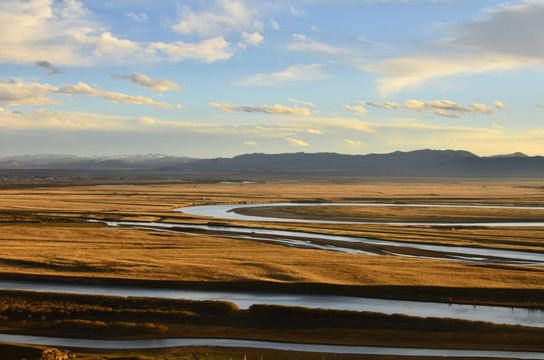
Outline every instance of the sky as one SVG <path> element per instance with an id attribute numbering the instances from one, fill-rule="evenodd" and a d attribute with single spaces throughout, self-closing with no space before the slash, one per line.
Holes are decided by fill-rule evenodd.
<path id="1" fill-rule="evenodd" d="M 249 153 L 332 152 L 347 154 L 384 153 L 422 149 L 466 150 L 482 156 L 520 152 L 533 156 L 544 155 L 544 0 L 509 1 L 465 0 L 218 0 L 0 0 L 0 157 L 28 154 L 66 154 L 93 156 L 152 153 L 202 158 L 227 157 Z"/>

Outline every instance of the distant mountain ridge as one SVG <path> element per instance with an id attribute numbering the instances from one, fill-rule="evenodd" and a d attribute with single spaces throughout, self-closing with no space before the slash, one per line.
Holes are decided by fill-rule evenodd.
<path id="1" fill-rule="evenodd" d="M 194 161 L 195 159 L 187 157 L 178 157 L 161 154 L 145 154 L 109 156 L 86 157 L 70 155 L 41 154 L 39 155 L 24 155 L 0 158 L 0 168 L 4 168 L 8 167 L 13 168 L 41 168 L 107 168 L 111 169 L 118 168 L 147 168 L 154 169 L 161 167 L 174 166 L 187 161 Z"/>
<path id="2" fill-rule="evenodd" d="M 0 167 L 7 168 L 30 167 L 82 169 L 87 168 L 116 169 L 143 168 L 153 170 L 184 171 L 224 171 L 267 172 L 314 173 L 319 172 L 333 174 L 369 175 L 374 176 L 430 176 L 487 177 L 544 177 L 544 157 L 540 156 L 531 157 L 521 153 L 482 157 L 464 150 L 435 150 L 426 149 L 406 152 L 397 151 L 385 154 L 349 155 L 334 153 L 294 153 L 272 154 L 256 153 L 240 155 L 230 158 L 196 159 L 184 157 L 175 157 L 157 154 L 103 157 L 80 157 L 68 155 L 30 155 L 6 158 L 0 158 Z"/>

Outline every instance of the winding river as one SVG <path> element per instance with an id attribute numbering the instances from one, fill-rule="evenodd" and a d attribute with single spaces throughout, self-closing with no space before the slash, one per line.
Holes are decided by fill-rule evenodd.
<path id="1" fill-rule="evenodd" d="M 455 318 L 504 324 L 515 324 L 544 328 L 544 311 L 518 308 L 464 305 L 360 298 L 344 296 L 286 294 L 275 293 L 202 291 L 89 285 L 0 281 L 0 289 L 24 290 L 104 295 L 180 298 L 198 300 L 220 300 L 233 302 L 243 309 L 253 304 L 272 304 L 346 310 L 380 312 L 389 314 L 398 313 L 414 316 Z M 107 222 L 111 226 L 124 226 L 157 231 L 196 232 L 203 230 L 214 231 L 206 236 L 223 236 L 271 242 L 306 248 L 355 253 L 404 256 L 402 249 L 413 248 L 424 250 L 427 254 L 420 257 L 454 261 L 519 265 L 544 266 L 544 254 L 537 252 L 514 251 L 510 250 L 389 241 L 347 236 L 341 236 L 298 231 L 277 230 L 260 228 L 152 222 L 121 222 Z M 157 339 L 126 341 L 50 338 L 33 336 L 0 334 L 0 341 L 12 343 L 104 349 L 128 349 L 157 348 L 177 346 L 212 346 L 241 347 L 330 353 L 429 356 L 484 357 L 530 359 L 544 359 L 544 353 L 495 351 L 432 349 L 416 349 L 380 347 L 296 344 L 228 339 Z M 325 205 L 412 206 L 501 208 L 544 210 L 544 207 L 510 207 L 447 205 L 351 203 L 318 204 L 298 203 L 277 203 L 273 204 L 231 205 L 218 205 L 187 207 L 175 210 L 188 214 L 223 219 L 284 222 L 328 222 L 320 220 L 269 218 L 241 215 L 232 211 L 237 208 L 261 206 L 321 206 Z M 544 226 L 544 222 L 486 223 L 413 223 L 390 222 L 391 225 L 502 226 Z M 371 251 L 357 245 L 374 246 L 379 251 Z M 361 224 L 385 224 L 382 222 L 365 222 Z"/>
<path id="2" fill-rule="evenodd" d="M 414 257 L 412 253 L 404 249 L 413 249 L 424 250 L 416 257 L 475 263 L 544 266 L 544 254 L 537 252 L 434 244 L 381 240 L 359 237 L 318 234 L 310 232 L 278 230 L 254 228 L 205 225 L 192 225 L 156 223 L 132 223 L 130 226 L 175 228 L 179 231 L 188 231 L 192 228 L 220 231 L 226 236 L 273 242 L 293 246 L 343 252 L 382 255 L 409 256 Z M 544 215 L 544 207 L 492 206 L 464 205 L 391 204 L 379 203 L 272 203 L 268 204 L 243 204 L 194 206 L 174 209 L 187 214 L 221 219 L 278 222 L 308 222 L 350 224 L 424 225 L 461 227 L 466 226 L 490 226 L 527 227 L 544 226 L 544 222 L 507 222 L 461 223 L 451 222 L 447 223 L 365 222 L 346 222 L 303 219 L 277 218 L 244 215 L 236 213 L 235 209 L 276 206 L 341 206 L 346 205 L 373 206 L 432 207 L 508 209 L 542 210 Z M 130 223 L 118 223 L 121 225 Z"/>
<path id="3" fill-rule="evenodd" d="M 451 222 L 438 223 L 430 222 L 403 222 L 363 221 L 334 221 L 306 219 L 278 218 L 246 215 L 235 213 L 236 209 L 261 207 L 304 206 L 380 206 L 403 207 L 425 207 L 448 208 L 464 208 L 493 209 L 542 210 L 544 218 L 544 206 L 532 207 L 511 206 L 463 205 L 427 204 L 406 204 L 384 203 L 289 203 L 246 204 L 210 205 L 192 206 L 174 209 L 187 214 L 233 220 L 260 221 L 289 222 L 333 223 L 354 224 L 410 225 L 447 226 L 463 227 L 464 226 L 491 226 L 495 227 L 499 226 L 516 227 L 540 227 L 544 226 L 544 221 L 518 222 L 471 222 L 467 223 Z"/>

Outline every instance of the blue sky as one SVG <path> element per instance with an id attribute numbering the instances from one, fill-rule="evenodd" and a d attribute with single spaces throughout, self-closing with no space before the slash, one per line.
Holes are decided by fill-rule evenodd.
<path id="1" fill-rule="evenodd" d="M 464 149 L 480 155 L 506 154 L 520 151 L 530 155 L 544 155 L 544 94 L 543 90 L 544 38 L 544 1 L 427 0 L 302 0 L 294 1 L 212 0 L 162 1 L 134 0 L 100 1 L 68 0 L 0 1 L 0 156 L 53 153 L 91 156 L 156 153 L 204 158 L 248 153 L 321 152 L 361 154 L 424 149 Z"/>

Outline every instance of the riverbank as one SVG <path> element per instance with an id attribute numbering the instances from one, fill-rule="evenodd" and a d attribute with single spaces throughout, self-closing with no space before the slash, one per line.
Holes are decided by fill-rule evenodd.
<path id="1" fill-rule="evenodd" d="M 206 291 L 256 292 L 292 294 L 306 294 L 351 296 L 355 297 L 442 303 L 498 306 L 507 307 L 522 307 L 530 309 L 544 309 L 544 289 L 492 288 L 469 288 L 438 286 L 376 285 L 350 285 L 311 283 L 297 283 L 243 280 L 227 282 L 215 281 L 183 281 L 128 279 L 109 277 L 93 277 L 59 276 L 13 273 L 0 273 L 0 280 L 28 283 L 30 288 L 35 284 L 53 284 L 100 285 L 117 287 L 121 289 L 130 287 L 156 289 L 170 289 Z"/>
<path id="2" fill-rule="evenodd" d="M 417 317 L 397 314 L 389 315 L 381 313 L 315 309 L 285 306 L 255 305 L 243 311 L 231 303 L 220 301 L 194 301 L 184 300 L 44 293 L 13 291 L 1 291 L 0 314 L 2 320 L 1 333 L 92 339 L 141 339 L 182 337 L 187 338 L 218 338 L 260 340 L 299 343 L 401 347 L 452 349 L 482 349 L 507 350 L 544 351 L 544 328 L 537 328 L 450 319 Z"/>

